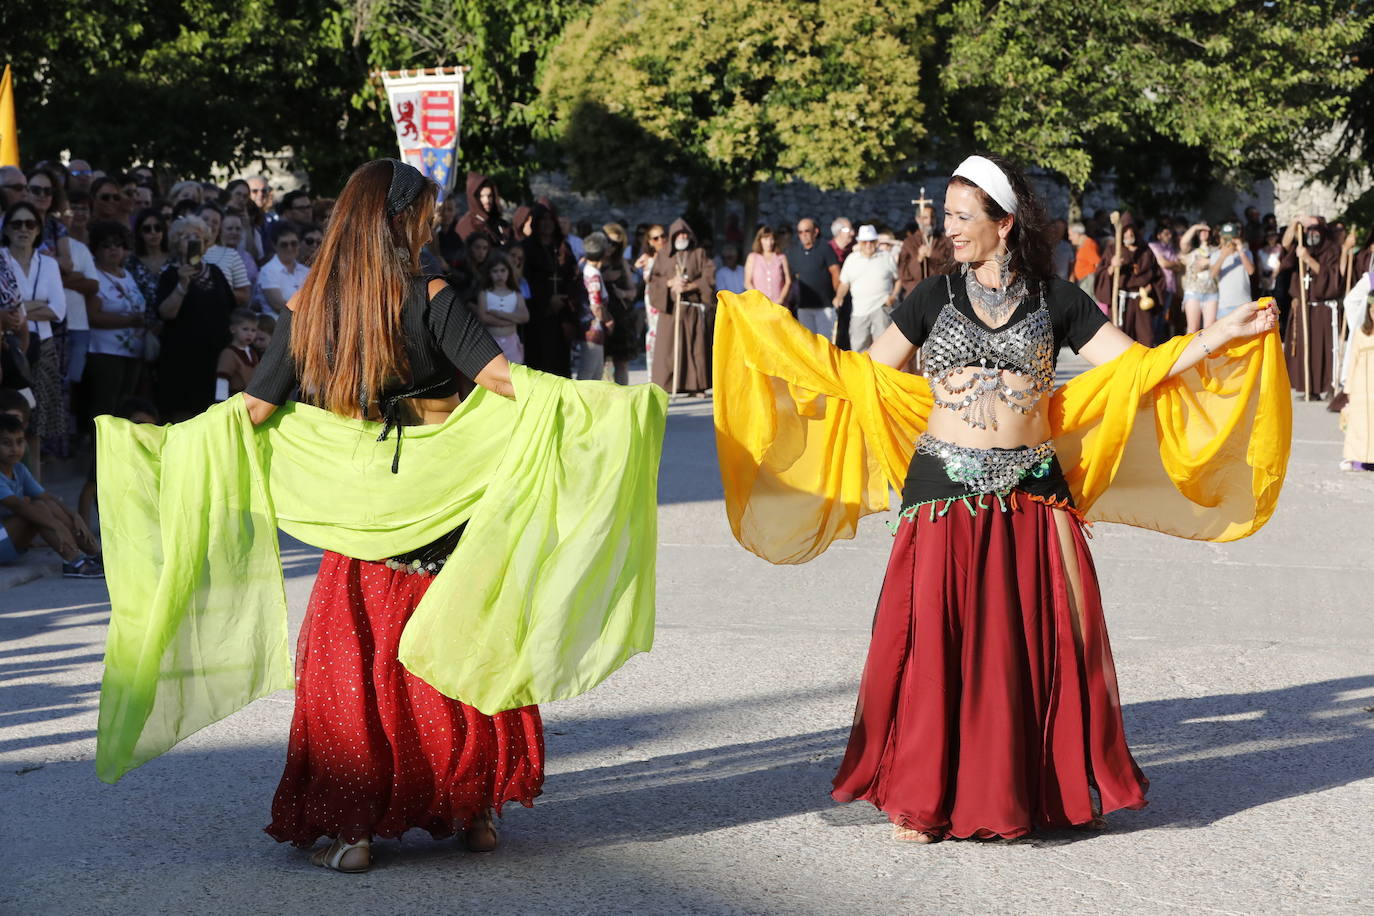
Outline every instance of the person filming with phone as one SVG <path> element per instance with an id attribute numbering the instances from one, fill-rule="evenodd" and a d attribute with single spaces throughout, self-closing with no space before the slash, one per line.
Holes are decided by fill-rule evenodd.
<path id="1" fill-rule="evenodd" d="M 169 230 L 170 258 L 159 279 L 156 298 L 159 315 L 164 322 L 157 365 L 156 400 L 164 421 L 178 422 L 198 414 L 214 403 L 218 357 L 228 340 L 228 318 L 236 304 L 230 284 L 219 268 L 205 261 L 204 256 L 209 240 L 209 228 L 201 218 L 189 216 L 174 221 Z"/>

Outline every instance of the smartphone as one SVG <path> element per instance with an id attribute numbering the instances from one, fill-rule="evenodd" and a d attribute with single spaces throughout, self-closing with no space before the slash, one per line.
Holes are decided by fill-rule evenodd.
<path id="1" fill-rule="evenodd" d="M 192 266 L 196 266 L 200 264 L 203 253 L 203 242 L 198 238 L 189 238 L 186 243 L 186 263 Z"/>

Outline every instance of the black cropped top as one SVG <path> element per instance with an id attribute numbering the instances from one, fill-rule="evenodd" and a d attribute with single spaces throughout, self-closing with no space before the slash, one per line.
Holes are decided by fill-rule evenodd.
<path id="1" fill-rule="evenodd" d="M 995 335 L 1002 329 L 1013 327 L 1041 307 L 1041 292 L 1032 289 L 1013 312 L 1006 323 L 997 329 L 989 328 L 975 313 L 963 283 L 956 278 L 950 284 L 943 274 L 923 280 L 891 313 L 892 320 L 914 346 L 921 347 L 935 326 L 945 305 L 952 300 L 955 309 L 981 329 Z M 1107 322 L 1107 318 L 1092 298 L 1077 286 L 1061 278 L 1052 278 L 1043 290 L 1044 307 L 1048 309 L 1053 337 L 1052 346 L 1055 356 L 1066 343 L 1076 354 Z"/>
<path id="2" fill-rule="evenodd" d="M 431 299 L 428 294 L 428 283 L 437 277 L 425 275 L 413 278 L 400 316 L 409 371 L 409 379 L 389 383 L 372 401 L 378 404 L 384 425 L 379 441 L 384 440 L 393 429 L 397 429 L 397 458 L 393 462 L 393 473 L 398 471 L 402 401 L 408 397 L 445 398 L 471 388 L 471 382 L 491 360 L 503 351 L 473 314 L 459 300 L 454 288 L 447 286 Z M 297 369 L 291 350 L 291 311 L 284 311 L 269 346 L 246 389 L 246 393 L 278 406 L 286 402 L 299 383 Z M 368 405 L 360 404 L 360 409 L 365 411 Z"/>
<path id="3" fill-rule="evenodd" d="M 446 398 L 460 391 L 461 378 L 472 379 L 495 357 L 501 354 L 500 347 L 471 312 L 461 303 L 452 287 L 448 286 L 431 299 L 427 289 L 429 282 L 437 277 L 419 276 L 412 281 L 401 316 L 405 352 L 411 379 L 387 386 L 375 400 L 382 405 L 399 398 L 416 397 Z M 245 393 L 277 405 L 284 404 L 298 383 L 297 369 L 290 348 L 291 312 L 287 309 L 282 315 L 269 346 Z"/>

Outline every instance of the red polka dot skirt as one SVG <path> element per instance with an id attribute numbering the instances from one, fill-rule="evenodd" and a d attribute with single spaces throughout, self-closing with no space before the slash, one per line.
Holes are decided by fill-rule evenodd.
<path id="1" fill-rule="evenodd" d="M 463 828 L 484 811 L 514 800 L 528 807 L 540 793 L 543 779 L 543 730 L 536 705 L 488 716 L 443 695 L 406 670 L 396 658 L 402 630 L 433 578 L 325 552 L 298 643 L 296 701 L 284 773 L 272 804 L 272 822 L 265 830 L 277 840 L 308 848 L 324 835 L 353 843 L 364 837 L 397 837 L 410 828 L 423 828 L 439 839 Z"/>

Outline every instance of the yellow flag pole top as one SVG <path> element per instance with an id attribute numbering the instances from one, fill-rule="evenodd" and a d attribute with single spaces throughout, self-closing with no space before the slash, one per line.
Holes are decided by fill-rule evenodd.
<path id="1" fill-rule="evenodd" d="M 20 166 L 18 136 L 14 100 L 12 75 L 10 66 L 6 65 L 0 81 L 0 166 Z"/>

